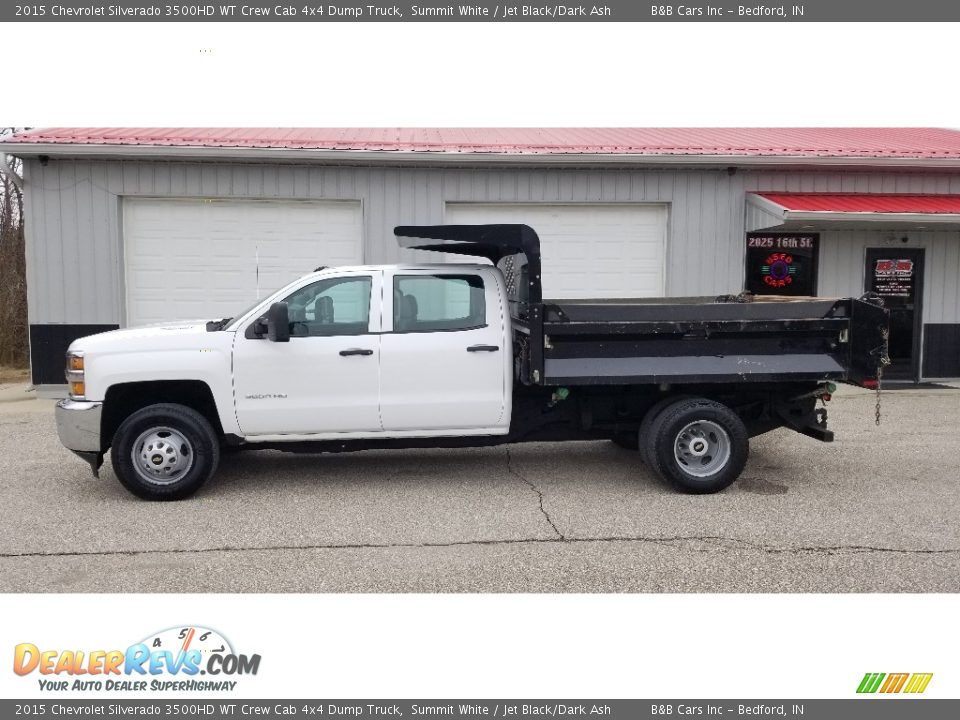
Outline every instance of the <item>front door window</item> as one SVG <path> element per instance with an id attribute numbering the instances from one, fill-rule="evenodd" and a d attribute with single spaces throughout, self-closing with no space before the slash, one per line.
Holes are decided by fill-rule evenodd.
<path id="1" fill-rule="evenodd" d="M 371 291 L 371 278 L 367 276 L 324 279 L 296 291 L 286 298 L 289 310 L 291 338 L 304 337 L 359 335 L 368 332 Z"/>

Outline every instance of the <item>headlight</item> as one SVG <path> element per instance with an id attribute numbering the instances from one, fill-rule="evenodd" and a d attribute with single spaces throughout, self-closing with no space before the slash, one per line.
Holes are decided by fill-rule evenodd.
<path id="1" fill-rule="evenodd" d="M 68 383 L 70 397 L 75 400 L 84 400 L 85 398 L 84 356 L 82 352 L 74 351 L 69 351 L 66 357 L 66 379 Z"/>

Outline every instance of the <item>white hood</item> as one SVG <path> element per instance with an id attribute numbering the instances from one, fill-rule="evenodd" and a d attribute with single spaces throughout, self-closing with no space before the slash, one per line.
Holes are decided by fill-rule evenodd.
<path id="1" fill-rule="evenodd" d="M 209 336 L 217 333 L 209 333 L 206 328 L 207 320 L 187 320 L 183 321 L 162 323 L 115 330 L 79 338 L 69 348 L 74 351 L 91 352 L 125 350 L 134 348 L 141 349 L 152 347 L 159 349 L 172 349 L 190 346 L 204 346 L 210 344 Z"/>

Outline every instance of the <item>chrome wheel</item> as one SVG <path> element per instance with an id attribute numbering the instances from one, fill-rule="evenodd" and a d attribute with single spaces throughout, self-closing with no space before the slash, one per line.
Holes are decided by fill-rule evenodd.
<path id="1" fill-rule="evenodd" d="M 131 455 L 132 464 L 141 478 L 154 485 L 170 485 L 180 480 L 190 471 L 194 461 L 194 451 L 190 442 L 181 432 L 169 427 L 154 427 L 140 434 L 132 446 Z"/>
<path id="2" fill-rule="evenodd" d="M 700 478 L 706 478 L 719 472 L 725 467 L 731 456 L 731 442 L 727 431 L 718 423 L 708 420 L 698 420 L 690 423 L 683 427 L 677 435 L 674 444 L 674 458 L 687 474 Z"/>

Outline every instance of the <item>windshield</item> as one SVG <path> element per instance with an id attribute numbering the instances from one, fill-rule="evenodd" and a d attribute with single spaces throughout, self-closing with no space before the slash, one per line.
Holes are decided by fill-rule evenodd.
<path id="1" fill-rule="evenodd" d="M 244 308 L 239 312 L 229 318 L 224 319 L 221 324 L 223 329 L 224 329 L 236 321 L 242 318 L 261 304 L 265 300 L 261 298 Z"/>
<path id="2" fill-rule="evenodd" d="M 221 329 L 236 329 L 235 327 L 238 322 L 242 318 L 280 291 L 285 291 L 300 282 L 301 278 L 276 291 L 267 294 L 251 304 L 247 306 L 230 318 L 226 318 L 221 321 Z M 325 267 L 321 267 L 315 271 L 330 269 Z"/>

